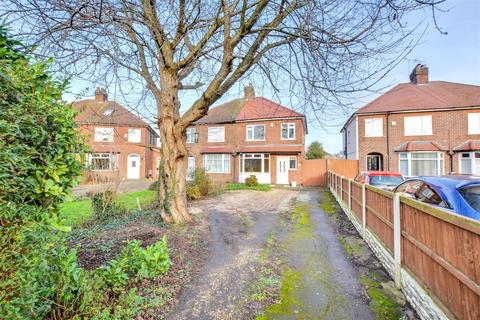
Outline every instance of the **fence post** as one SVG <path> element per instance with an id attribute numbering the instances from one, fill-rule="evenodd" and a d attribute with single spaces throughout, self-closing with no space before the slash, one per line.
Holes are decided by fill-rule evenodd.
<path id="1" fill-rule="evenodd" d="M 348 182 L 348 207 L 350 211 L 352 207 L 351 206 L 351 179 L 349 179 Z"/>
<path id="2" fill-rule="evenodd" d="M 340 198 L 343 203 L 343 176 L 340 176 Z"/>
<path id="3" fill-rule="evenodd" d="M 393 197 L 393 214 L 394 248 L 394 265 L 395 279 L 395 283 L 398 288 L 401 288 L 401 233 L 400 210 L 400 195 L 396 192 Z"/>
<path id="4" fill-rule="evenodd" d="M 362 223 L 363 231 L 365 231 L 366 227 L 366 190 L 365 184 L 362 184 Z"/>

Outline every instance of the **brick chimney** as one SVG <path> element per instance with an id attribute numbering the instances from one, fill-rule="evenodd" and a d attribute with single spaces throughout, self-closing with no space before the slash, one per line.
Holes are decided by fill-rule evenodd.
<path id="1" fill-rule="evenodd" d="M 417 64 L 410 74 L 410 79 L 411 83 L 416 84 L 427 84 L 428 82 L 428 68 L 426 65 L 422 64 Z"/>
<path id="2" fill-rule="evenodd" d="M 250 84 L 244 87 L 244 98 L 247 99 L 254 98 L 255 96 L 255 90 L 252 84 L 250 82 Z"/>
<path id="3" fill-rule="evenodd" d="M 95 90 L 95 101 L 98 102 L 104 102 L 108 101 L 108 96 L 107 92 L 105 88 L 100 88 L 100 87 Z"/>

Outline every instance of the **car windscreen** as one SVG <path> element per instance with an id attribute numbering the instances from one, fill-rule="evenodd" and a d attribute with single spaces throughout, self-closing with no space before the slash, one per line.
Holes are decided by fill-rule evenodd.
<path id="1" fill-rule="evenodd" d="M 403 178 L 400 176 L 389 176 L 385 175 L 383 176 L 370 176 L 370 177 L 369 181 L 370 185 L 379 186 L 377 185 L 388 186 L 396 186 L 403 182 Z"/>
<path id="2" fill-rule="evenodd" d="M 465 200 L 472 208 L 478 212 L 480 212 L 480 186 L 472 186 L 468 187 L 468 186 L 459 190 L 460 193 Z"/>

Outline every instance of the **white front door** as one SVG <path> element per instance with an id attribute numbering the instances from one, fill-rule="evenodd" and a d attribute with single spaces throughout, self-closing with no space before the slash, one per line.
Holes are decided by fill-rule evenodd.
<path id="1" fill-rule="evenodd" d="M 140 156 L 136 154 L 130 154 L 129 156 L 128 154 L 127 165 L 127 179 L 139 179 L 140 177 Z"/>
<path id="2" fill-rule="evenodd" d="M 288 184 L 288 180 L 289 162 L 290 157 L 288 156 L 277 156 L 276 180 L 277 185 L 278 184 Z"/>

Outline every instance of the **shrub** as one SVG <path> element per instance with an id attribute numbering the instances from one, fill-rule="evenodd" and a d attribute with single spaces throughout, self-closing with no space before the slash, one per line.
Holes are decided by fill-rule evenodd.
<path id="1" fill-rule="evenodd" d="M 0 232 L 0 302 L 0 313 L 4 319 L 24 319 L 49 318 L 51 314 L 56 318 L 70 318 L 67 314 L 86 308 L 93 298 L 89 280 L 81 269 L 77 267 L 75 252 L 66 248 L 62 231 L 68 230 L 57 221 L 58 206 L 65 198 L 81 173 L 84 146 L 77 134 L 74 109 L 60 101 L 66 84 L 55 81 L 47 72 L 48 64 L 35 60 L 22 51 L 25 46 L 9 38 L 5 29 L 0 26 Z"/>
<path id="2" fill-rule="evenodd" d="M 258 185 L 258 181 L 256 176 L 255 175 L 251 175 L 245 179 L 245 184 L 246 186 L 250 186 L 250 187 Z"/>
<path id="3" fill-rule="evenodd" d="M 97 193 L 92 196 L 93 219 L 98 221 L 102 221 L 106 220 L 111 217 L 116 216 L 123 214 L 126 210 L 117 204 L 116 194 L 111 190 L 105 190 L 107 191 Z"/>
<path id="4" fill-rule="evenodd" d="M 198 185 L 188 183 L 186 192 L 187 193 L 187 197 L 192 200 L 196 200 L 200 199 L 202 195 L 201 194 L 200 189 Z"/>
<path id="5" fill-rule="evenodd" d="M 157 191 L 159 189 L 160 185 L 160 181 L 158 180 L 155 181 L 149 185 L 148 190 Z"/>
<path id="6" fill-rule="evenodd" d="M 205 170 L 200 168 L 195 170 L 192 184 L 198 186 L 201 196 L 207 196 L 212 190 L 212 183 L 210 179 L 206 173 Z"/>

